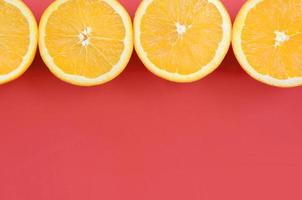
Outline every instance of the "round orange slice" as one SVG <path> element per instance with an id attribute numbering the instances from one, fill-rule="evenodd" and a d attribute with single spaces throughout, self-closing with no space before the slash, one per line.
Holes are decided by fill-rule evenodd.
<path id="1" fill-rule="evenodd" d="M 231 21 L 228 13 L 222 3 L 218 0 L 143 0 L 136 13 L 134 21 L 135 47 L 140 58 L 147 68 L 156 75 L 165 79 L 176 82 L 192 82 L 201 79 L 216 69 L 221 63 L 229 48 L 231 39 Z"/>
<path id="2" fill-rule="evenodd" d="M 38 30 L 36 20 L 32 13 L 29 9 L 22 1 L 18 0 L 2 0 L 0 3 L 0 84 L 6 83 L 15 79 L 22 75 L 28 68 L 34 59 L 37 47 L 38 35 Z"/>
<path id="3" fill-rule="evenodd" d="M 83 86 L 92 86 L 105 83 L 117 77 L 125 68 L 131 56 L 133 48 L 133 35 L 131 19 L 125 9 L 115 0 L 57 0 L 49 6 L 42 16 L 40 24 L 40 36 L 39 45 L 41 54 L 44 61 L 52 73 L 63 81 L 76 85 Z"/>
<path id="4" fill-rule="evenodd" d="M 240 11 L 235 21 L 233 32 L 233 48 L 236 56 L 241 65 L 246 72 L 255 79 L 262 82 L 273 86 L 284 87 L 292 87 L 302 85 L 302 14 L 301 10 L 302 6 L 302 0 L 248 0 Z"/>

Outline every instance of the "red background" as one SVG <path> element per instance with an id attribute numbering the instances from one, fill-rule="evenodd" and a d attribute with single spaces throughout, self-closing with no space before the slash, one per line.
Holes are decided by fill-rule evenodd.
<path id="1" fill-rule="evenodd" d="M 0 87 L 0 200 L 7 200 L 131 200 L 256 200 L 278 199 L 302 200 L 302 127 L 301 118 L 302 88 L 288 89 L 273 88 L 255 81 L 243 72 L 231 51 L 220 68 L 215 72 L 201 81 L 191 84 L 176 84 L 159 79 L 147 71 L 135 54 L 123 74 L 108 84 L 99 87 L 83 88 L 72 86 L 57 80 L 47 69 L 38 55 L 31 67 L 20 79 Z M 51 1 L 47 0 L 25 0 L 38 18 Z M 233 18 L 245 0 L 223 0 Z M 122 0 L 121 2 L 133 16 L 140 0 Z"/>

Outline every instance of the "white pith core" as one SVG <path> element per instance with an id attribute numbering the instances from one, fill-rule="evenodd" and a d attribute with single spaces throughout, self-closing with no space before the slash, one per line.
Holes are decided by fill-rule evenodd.
<path id="1" fill-rule="evenodd" d="M 275 34 L 275 45 L 273 46 L 277 47 L 281 45 L 283 43 L 289 40 L 291 38 L 284 32 L 280 31 L 276 31 L 274 32 Z"/>
<path id="2" fill-rule="evenodd" d="M 90 35 L 92 31 L 93 30 L 89 27 L 85 28 L 81 33 L 80 31 L 79 38 L 81 43 L 84 48 L 86 46 L 89 45 L 90 39 Z"/>
<path id="3" fill-rule="evenodd" d="M 177 32 L 179 35 L 183 35 L 186 31 L 187 30 L 186 26 L 181 24 L 178 22 L 176 24 L 176 28 Z"/>
<path id="4" fill-rule="evenodd" d="M 181 36 L 187 32 L 187 29 L 189 29 L 193 26 L 191 25 L 187 26 L 182 24 L 178 22 L 174 25 L 176 26 L 176 30 L 179 36 Z"/>

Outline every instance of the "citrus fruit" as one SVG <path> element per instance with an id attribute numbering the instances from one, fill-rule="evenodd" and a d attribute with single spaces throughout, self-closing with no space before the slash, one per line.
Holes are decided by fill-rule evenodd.
<path id="1" fill-rule="evenodd" d="M 23 74 L 28 68 L 32 62 L 36 53 L 38 37 L 38 31 L 37 24 L 35 18 L 32 13 L 29 9 L 22 1 L 18 0 L 2 0 L 0 3 L 0 84 L 4 84 L 17 78 Z"/>
<path id="2" fill-rule="evenodd" d="M 302 25 L 302 0 L 248 0 L 240 11 L 235 21 L 233 32 L 233 47 L 235 54 L 243 69 L 255 79 L 267 84 L 274 86 L 285 87 L 294 87 L 302 84 Z"/>
<path id="3" fill-rule="evenodd" d="M 221 2 L 218 0 L 143 0 L 138 9 L 135 16 L 134 23 L 135 47 L 138 55 L 147 68 L 156 75 L 165 79 L 176 82 L 192 82 L 200 79 L 212 72 L 220 65 L 228 50 L 230 45 L 231 35 L 231 21 L 228 13 Z"/>
<path id="4" fill-rule="evenodd" d="M 92 86 L 105 83 L 113 79 L 123 71 L 129 61 L 133 48 L 133 35 L 131 19 L 125 9 L 115 0 L 57 0 L 49 6 L 42 16 L 39 29 L 40 33 L 39 45 L 41 54 L 44 61 L 52 73 L 62 80 L 75 85 L 84 86 Z"/>

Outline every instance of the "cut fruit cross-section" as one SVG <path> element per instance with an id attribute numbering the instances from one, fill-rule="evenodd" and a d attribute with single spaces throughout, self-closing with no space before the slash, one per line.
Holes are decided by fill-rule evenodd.
<path id="1" fill-rule="evenodd" d="M 248 0 L 241 9 L 235 21 L 233 35 L 233 49 L 238 60 L 245 71 L 255 79 L 262 82 L 273 86 L 284 87 L 292 87 L 302 85 L 302 4 L 302 0 Z"/>
<path id="2" fill-rule="evenodd" d="M 37 48 L 38 34 L 38 30 L 36 20 L 32 13 L 29 9 L 22 1 L 18 0 L 2 0 L 0 3 L 0 84 L 4 84 L 17 78 L 23 74 L 28 68 L 34 59 Z"/>
<path id="3" fill-rule="evenodd" d="M 92 86 L 105 83 L 113 79 L 121 73 L 126 66 L 130 58 L 133 48 L 133 37 L 131 20 L 125 9 L 115 0 L 57 0 L 46 10 L 42 17 L 40 24 L 40 39 L 39 44 L 42 57 L 48 67 L 56 76 L 62 80 L 75 85 L 86 86 Z"/>
<path id="4" fill-rule="evenodd" d="M 231 23 L 229 15 L 223 5 L 219 0 L 143 0 L 137 11 L 134 22 L 135 46 L 137 52 L 141 60 L 149 70 L 158 76 L 171 81 L 178 82 L 192 82 L 200 79 L 212 72 L 220 65 L 228 50 L 230 45 L 231 33 Z"/>

